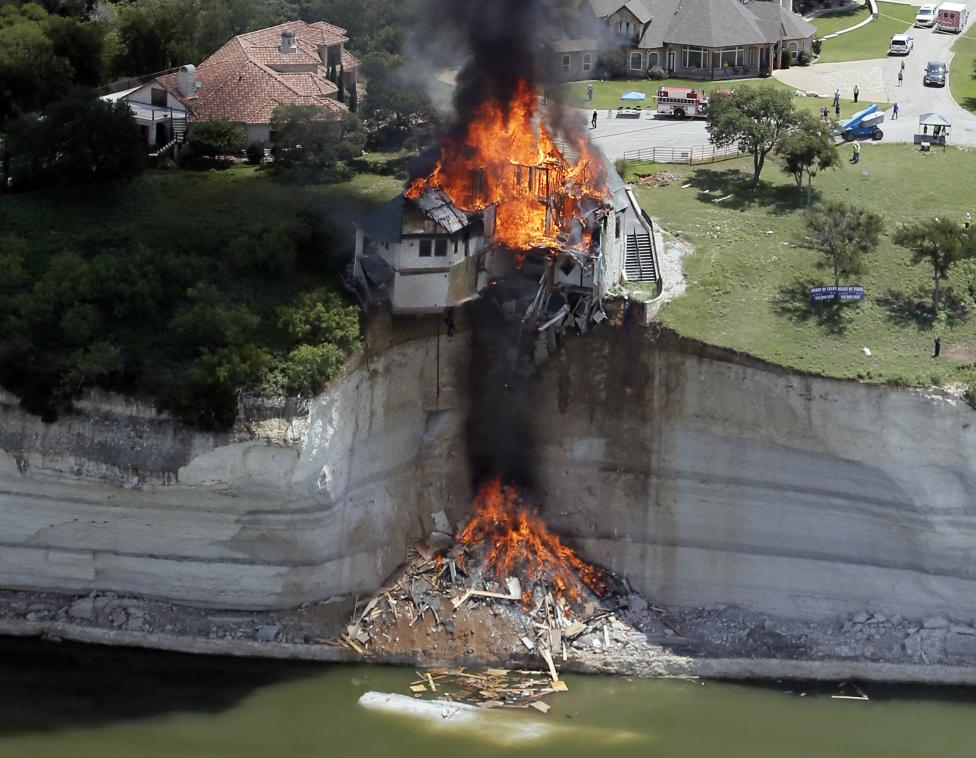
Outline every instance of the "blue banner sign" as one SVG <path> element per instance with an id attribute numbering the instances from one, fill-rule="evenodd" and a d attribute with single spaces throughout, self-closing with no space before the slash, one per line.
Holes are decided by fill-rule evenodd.
<path id="1" fill-rule="evenodd" d="M 814 302 L 831 300 L 852 301 L 856 301 L 863 300 L 865 296 L 864 286 L 860 285 L 828 285 L 824 286 L 816 287 L 811 288 L 811 297 Z"/>

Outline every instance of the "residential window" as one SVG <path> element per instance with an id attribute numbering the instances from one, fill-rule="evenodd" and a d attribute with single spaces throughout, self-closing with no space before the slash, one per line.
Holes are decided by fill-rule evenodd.
<path id="1" fill-rule="evenodd" d="M 592 56 L 588 53 L 584 53 L 582 60 L 582 65 L 583 71 L 589 72 L 592 68 Z"/>
<path id="2" fill-rule="evenodd" d="M 656 52 L 649 52 L 647 59 L 647 65 L 648 69 L 659 65 L 659 54 Z"/>
<path id="3" fill-rule="evenodd" d="M 717 64 L 718 68 L 735 67 L 740 67 L 744 65 L 745 61 L 745 50 L 742 48 L 727 48 L 716 51 L 717 59 Z"/>
<path id="4" fill-rule="evenodd" d="M 617 215 L 615 221 L 616 221 L 615 226 L 615 235 L 616 239 L 620 239 L 622 230 L 622 220 L 620 215 Z"/>
<path id="5" fill-rule="evenodd" d="M 788 42 L 788 47 L 790 51 L 791 59 L 796 60 L 799 53 L 799 46 L 798 42 L 794 41 Z"/>
<path id="6" fill-rule="evenodd" d="M 419 241 L 419 257 L 431 257 L 432 253 L 432 241 L 428 239 L 424 239 Z"/>
<path id="7" fill-rule="evenodd" d="M 643 56 L 640 52 L 635 52 L 631 54 L 630 61 L 630 68 L 633 70 L 641 70 L 643 67 Z"/>
<path id="8" fill-rule="evenodd" d="M 165 89 L 155 87 L 151 89 L 151 104 L 154 106 L 166 107 L 167 103 L 167 94 Z"/>
<path id="9" fill-rule="evenodd" d="M 445 239 L 437 239 L 434 244 L 434 255 L 437 257 L 446 257 L 448 249 L 448 241 Z"/>
<path id="10" fill-rule="evenodd" d="M 562 55 L 562 71 L 567 74 L 570 70 L 571 59 L 570 55 Z"/>
<path id="11" fill-rule="evenodd" d="M 684 68 L 701 69 L 706 68 L 707 52 L 704 48 L 684 47 Z"/>

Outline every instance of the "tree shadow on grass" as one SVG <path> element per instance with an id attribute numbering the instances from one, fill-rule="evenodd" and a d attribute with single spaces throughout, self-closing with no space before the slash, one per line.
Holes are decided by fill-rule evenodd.
<path id="1" fill-rule="evenodd" d="M 828 334 L 839 336 L 846 333 L 851 318 L 856 311 L 859 303 L 847 301 L 833 301 L 812 302 L 810 289 L 823 283 L 810 278 L 806 278 L 780 288 L 778 294 L 771 302 L 772 311 L 780 316 L 788 318 L 792 323 L 804 323 L 813 321 Z"/>
<path id="2" fill-rule="evenodd" d="M 751 181 L 751 176 L 737 169 L 718 170 L 709 168 L 698 168 L 692 175 L 691 182 L 698 191 L 697 198 L 702 202 L 736 210 L 747 210 L 755 206 L 769 207 L 781 212 L 795 211 L 803 202 L 803 198 L 793 185 L 780 184 L 776 185 L 763 181 L 755 188 Z M 722 198 L 727 198 L 719 202 L 715 202 Z"/>
<path id="3" fill-rule="evenodd" d="M 900 327 L 912 326 L 923 329 L 930 329 L 936 323 L 936 315 L 932 302 L 931 288 L 921 285 L 910 293 L 900 292 L 889 289 L 876 302 L 885 310 L 888 320 Z M 950 287 L 945 287 L 941 294 L 941 299 L 947 325 L 951 327 L 964 322 L 969 318 L 970 307 L 966 299 Z"/>

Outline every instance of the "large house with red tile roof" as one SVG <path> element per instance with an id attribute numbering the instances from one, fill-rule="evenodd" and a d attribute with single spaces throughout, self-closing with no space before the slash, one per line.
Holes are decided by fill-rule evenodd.
<path id="1" fill-rule="evenodd" d="M 338 115 L 347 107 L 337 99 L 338 87 L 327 75 L 332 68 L 341 73 L 346 92 L 356 83 L 359 61 L 345 49 L 348 38 L 344 29 L 322 22 L 293 21 L 235 37 L 197 66 L 189 64 L 152 78 L 135 87 L 105 96 L 109 100 L 123 100 L 128 103 L 145 136 L 150 150 L 158 153 L 181 141 L 194 124 L 214 119 L 226 119 L 244 127 L 247 143 L 255 142 L 267 145 L 272 141 L 270 128 L 271 114 L 278 105 L 316 105 Z"/>

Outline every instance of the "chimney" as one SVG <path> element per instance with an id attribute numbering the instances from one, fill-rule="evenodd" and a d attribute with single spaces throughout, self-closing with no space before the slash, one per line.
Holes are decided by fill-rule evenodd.
<path id="1" fill-rule="evenodd" d="M 178 88 L 181 95 L 188 98 L 196 97 L 197 93 L 197 83 L 196 70 L 194 64 L 188 64 L 180 67 L 178 74 Z"/>
<path id="2" fill-rule="evenodd" d="M 283 53 L 293 53 L 295 49 L 294 41 L 295 35 L 293 31 L 287 28 L 282 30 L 281 34 L 280 51 Z"/>

